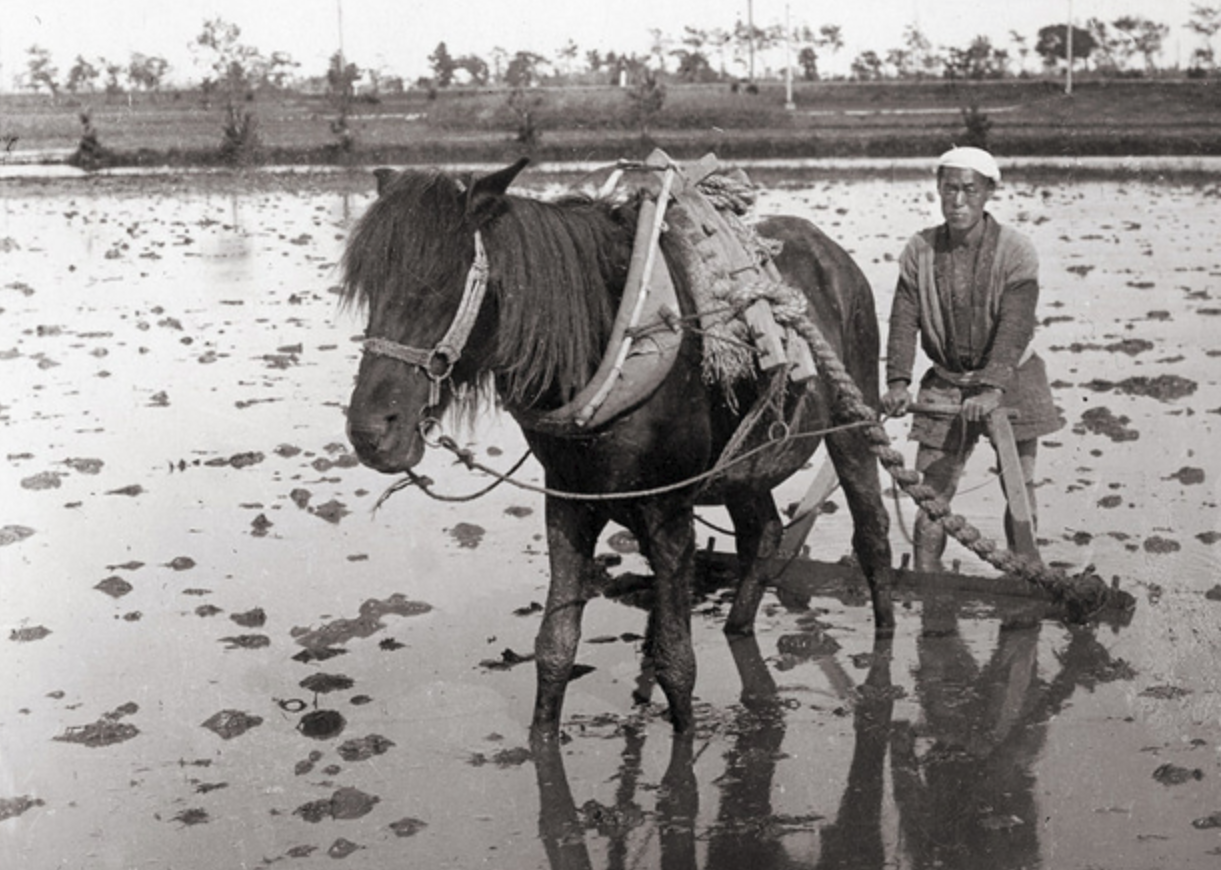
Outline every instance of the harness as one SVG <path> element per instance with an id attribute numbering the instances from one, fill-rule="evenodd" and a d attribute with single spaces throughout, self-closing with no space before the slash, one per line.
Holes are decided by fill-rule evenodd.
<path id="1" fill-rule="evenodd" d="M 474 233 L 475 258 L 467 274 L 463 293 L 455 316 L 445 334 L 433 347 L 426 349 L 411 347 L 383 337 L 368 338 L 363 343 L 364 352 L 397 360 L 419 368 L 426 374 L 430 382 L 428 408 L 435 408 L 440 402 L 442 384 L 452 377 L 453 369 L 459 360 L 472 331 L 486 293 L 489 270 L 487 257 L 480 231 Z"/>

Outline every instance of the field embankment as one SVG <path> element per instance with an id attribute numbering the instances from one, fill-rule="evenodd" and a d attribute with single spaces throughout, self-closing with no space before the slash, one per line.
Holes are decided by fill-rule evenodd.
<path id="1" fill-rule="evenodd" d="M 755 94 L 721 85 L 669 85 L 660 109 L 642 118 L 624 90 L 610 87 L 536 88 L 517 94 L 501 88 L 414 91 L 355 104 L 347 118 L 350 146 L 342 148 L 332 126 L 338 112 L 326 96 L 263 92 L 242 106 L 255 117 L 255 146 L 243 156 L 250 163 L 295 165 L 497 161 L 524 153 L 546 161 L 608 160 L 642 155 L 657 145 L 682 158 L 713 151 L 728 158 L 914 157 L 973 140 L 1005 156 L 1221 155 L 1221 94 L 1215 82 L 1188 80 L 1090 80 L 1079 82 L 1070 96 L 1059 82 L 1026 79 L 985 82 L 800 83 L 793 90 L 793 108 L 786 108 L 786 90 L 779 83 L 763 84 Z M 88 112 L 108 165 L 211 165 L 226 161 L 221 149 L 225 112 L 215 101 L 206 106 L 197 92 L 126 97 L 80 97 L 11 96 L 0 98 L 0 136 L 9 145 L 8 160 L 64 160 L 76 150 L 82 134 L 81 112 Z"/>

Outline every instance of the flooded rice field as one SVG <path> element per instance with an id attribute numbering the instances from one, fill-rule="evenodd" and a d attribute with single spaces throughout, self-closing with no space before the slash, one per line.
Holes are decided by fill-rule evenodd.
<path id="1" fill-rule="evenodd" d="M 672 741 L 661 698 L 639 675 L 644 616 L 631 594 L 591 602 L 559 748 L 532 755 L 527 737 L 535 674 L 528 660 L 548 579 L 540 497 L 505 485 L 473 503 L 437 503 L 410 489 L 371 509 L 391 480 L 357 465 L 344 437 L 344 406 L 354 378 L 362 322 L 336 306 L 336 266 L 347 230 L 372 198 L 372 176 L 7 180 L 0 191 L 0 867 L 23 868 L 491 867 L 515 868 L 1213 868 L 1221 863 L 1221 365 L 1221 191 L 1214 187 L 1135 181 L 1007 184 L 991 211 L 1033 237 L 1042 259 L 1041 327 L 1036 337 L 1068 424 L 1040 449 L 1040 541 L 1045 558 L 1074 572 L 1090 565 L 1138 598 L 1132 618 L 1070 629 L 1032 599 L 903 589 L 895 641 L 874 645 L 865 595 L 798 561 L 765 600 L 756 638 L 729 645 L 722 635 L 723 591 L 710 584 L 696 607 L 698 727 L 694 741 Z M 867 272 L 885 314 L 905 238 L 936 219 L 931 182 L 784 182 L 763 193 L 759 212 L 806 215 L 845 245 Z M 955 506 L 989 535 L 1000 536 L 1001 496 L 989 451 L 978 450 Z M 525 447 L 510 421 L 490 418 L 463 436 L 482 462 L 508 469 Z M 816 563 L 834 563 L 849 552 L 850 524 L 842 505 L 821 517 L 809 544 Z M 599 551 L 622 586 L 646 570 L 625 535 L 611 528 Z M 470 493 L 487 482 L 433 454 L 422 467 L 445 493 Z M 897 554 L 914 517 L 909 503 L 892 506 Z M 780 504 L 799 501 L 814 469 L 780 488 Z M 950 550 L 966 573 L 988 574 L 966 550 Z M 907 421 L 886 424 L 904 451 Z M 711 528 L 701 533 L 726 552 L 731 543 Z M 520 479 L 538 484 L 539 468 L 527 462 Z"/>

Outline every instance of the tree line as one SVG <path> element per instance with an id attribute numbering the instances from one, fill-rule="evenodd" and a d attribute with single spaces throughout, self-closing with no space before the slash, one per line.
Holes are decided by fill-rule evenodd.
<path id="1" fill-rule="evenodd" d="M 441 41 L 427 58 L 430 74 L 410 84 L 433 89 L 464 85 L 526 87 L 542 84 L 622 84 L 646 75 L 682 82 L 752 81 L 775 77 L 791 67 L 797 77 L 811 82 L 823 78 L 823 64 L 844 49 L 843 31 L 838 25 L 754 26 L 737 21 L 732 28 L 685 27 L 679 36 L 652 29 L 647 53 L 583 50 L 571 39 L 549 57 L 532 51 L 493 48 L 487 56 L 454 53 Z M 1056 22 L 1040 29 L 1033 39 L 1012 30 L 1004 46 L 981 34 L 963 46 L 938 46 L 915 24 L 907 26 L 900 45 L 883 51 L 863 50 L 850 61 L 847 78 L 859 81 L 924 78 L 991 79 L 1058 71 L 1068 63 L 1106 75 L 1133 76 L 1159 73 L 1158 61 L 1170 32 L 1169 26 L 1145 17 L 1128 15 L 1109 21 L 1093 17 L 1079 27 Z M 189 46 L 204 74 L 195 84 L 207 96 L 225 91 L 295 88 L 377 95 L 406 89 L 404 79 L 383 69 L 357 66 L 336 53 L 323 75 L 302 76 L 300 65 L 285 51 L 266 53 L 242 41 L 240 27 L 222 19 L 209 19 Z M 163 90 L 172 67 L 163 56 L 134 52 L 126 62 L 78 55 L 63 74 L 49 51 L 35 44 L 26 50 L 26 67 L 17 84 L 25 89 L 51 93 L 156 93 Z M 1202 78 L 1218 69 L 1214 39 L 1221 30 L 1221 6 L 1196 4 L 1185 27 L 1197 39 L 1185 72 Z"/>

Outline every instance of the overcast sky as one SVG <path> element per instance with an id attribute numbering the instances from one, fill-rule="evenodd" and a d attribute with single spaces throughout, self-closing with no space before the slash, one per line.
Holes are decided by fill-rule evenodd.
<path id="1" fill-rule="evenodd" d="M 12 90 L 14 77 L 26 70 L 26 49 L 36 44 L 50 51 L 63 76 L 77 55 L 125 62 L 133 52 L 164 57 L 171 65 L 170 79 L 193 80 L 200 76 L 187 47 L 201 31 L 204 20 L 218 16 L 241 27 L 243 41 L 266 54 L 281 50 L 301 64 L 301 74 L 321 74 L 339 42 L 341 6 L 345 54 L 360 66 L 378 68 L 413 79 L 428 72 L 427 56 L 443 40 L 452 55 L 475 54 L 488 59 L 491 49 L 531 50 L 551 59 L 570 38 L 581 48 L 645 53 L 649 50 L 651 28 L 680 37 L 684 26 L 729 29 L 747 14 L 748 0 L 398 0 L 121 0 L 7 0 L 0 25 L 0 88 Z M 1032 46 L 1039 27 L 1066 20 L 1070 9 L 1078 25 L 1093 16 L 1109 22 L 1125 14 L 1137 14 L 1172 27 L 1162 64 L 1186 64 L 1200 39 L 1184 28 L 1195 0 L 852 0 L 836 2 L 821 0 L 753 0 L 755 24 L 762 26 L 784 22 L 787 8 L 792 25 L 840 25 L 846 47 L 822 68 L 842 71 L 859 52 L 870 48 L 880 54 L 901 44 L 905 27 L 915 23 L 935 46 L 966 46 L 975 35 L 986 35 L 999 47 L 1008 47 L 1010 30 L 1023 34 Z"/>

